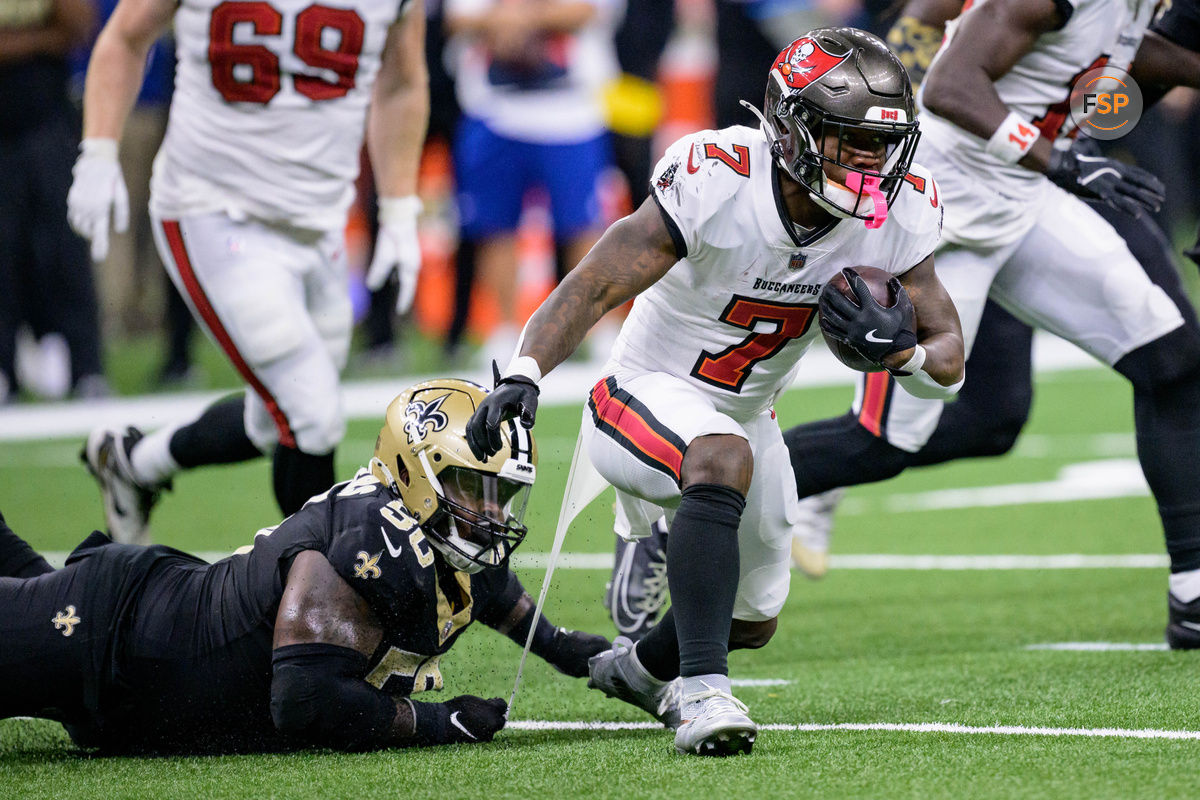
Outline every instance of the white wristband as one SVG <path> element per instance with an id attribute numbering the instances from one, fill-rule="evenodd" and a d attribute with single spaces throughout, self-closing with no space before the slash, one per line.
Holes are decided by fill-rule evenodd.
<path id="1" fill-rule="evenodd" d="M 920 371 L 927 357 L 927 352 L 923 346 L 915 344 L 913 354 L 907 362 L 897 369 L 901 372 L 916 373 Z"/>
<path id="2" fill-rule="evenodd" d="M 409 195 L 401 197 L 378 197 L 378 212 L 377 217 L 382 224 L 405 223 L 415 219 L 420 213 L 423 207 L 423 203 L 417 195 Z"/>
<path id="3" fill-rule="evenodd" d="M 1014 164 L 1026 155 L 1040 136 L 1038 128 L 1025 121 L 1014 112 L 1010 113 L 987 141 L 985 152 L 1009 164 Z"/>
<path id="4" fill-rule="evenodd" d="M 83 139 L 79 146 L 80 151 L 83 156 L 103 159 L 109 161 L 116 162 L 118 157 L 118 143 L 116 139 L 95 137 Z"/>
<path id="5" fill-rule="evenodd" d="M 537 361 L 532 356 L 515 356 L 510 362 L 503 372 L 502 377 L 507 378 L 517 375 L 527 378 L 536 384 L 543 376 Z"/>

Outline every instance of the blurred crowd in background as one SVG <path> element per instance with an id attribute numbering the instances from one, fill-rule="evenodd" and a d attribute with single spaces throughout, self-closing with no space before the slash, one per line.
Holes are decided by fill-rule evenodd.
<path id="1" fill-rule="evenodd" d="M 847 24 L 884 35 L 903 3 L 887 0 L 608 0 L 566 57 L 579 60 L 563 66 L 589 76 L 576 107 L 497 109 L 478 86 L 529 77 L 489 74 L 472 36 L 471 14 L 520 16 L 520 5 L 561 0 L 427 0 L 427 54 L 431 76 L 431 120 L 421 170 L 423 267 L 412 314 L 395 317 L 395 285 L 371 293 L 362 285 L 376 219 L 369 169 L 363 169 L 347 230 L 352 263 L 351 290 L 359 326 L 352 368 L 410 371 L 477 368 L 510 354 L 524 320 L 609 224 L 646 199 L 652 167 L 667 145 L 682 134 L 704 128 L 757 123 L 738 100 L 760 104 L 773 56 L 802 32 L 821 25 Z M 0 0 L 0 401 L 102 397 L 114 392 L 105 364 L 128 354 L 156 361 L 145 388 L 205 385 L 194 360 L 199 341 L 191 315 L 158 261 L 146 213 L 152 160 L 165 131 L 174 67 L 173 43 L 165 37 L 151 53 L 145 83 L 121 141 L 120 158 L 130 196 L 129 230 L 115 235 L 105 260 L 92 265 L 87 245 L 67 227 L 66 198 L 79 141 L 80 99 L 90 46 L 117 0 Z M 1169 190 L 1159 222 L 1175 241 L 1191 240 L 1200 199 L 1190 188 L 1200 179 L 1200 149 L 1193 147 L 1200 111 L 1197 92 L 1177 89 L 1148 113 L 1131 134 L 1106 148 L 1157 173 Z M 556 161 L 525 164 L 523 146 L 565 143 Z M 589 356 L 604 359 L 618 324 L 594 332 Z"/>

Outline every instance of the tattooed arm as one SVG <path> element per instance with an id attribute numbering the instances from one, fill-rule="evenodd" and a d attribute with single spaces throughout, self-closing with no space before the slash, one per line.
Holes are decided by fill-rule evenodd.
<path id="1" fill-rule="evenodd" d="M 634 213 L 612 225 L 592 249 L 539 307 L 526 326 L 520 355 L 535 358 L 543 376 L 568 357 L 578 346 L 588 331 L 603 315 L 644 291 L 662 277 L 678 261 L 674 243 L 654 199 L 649 197 Z"/>

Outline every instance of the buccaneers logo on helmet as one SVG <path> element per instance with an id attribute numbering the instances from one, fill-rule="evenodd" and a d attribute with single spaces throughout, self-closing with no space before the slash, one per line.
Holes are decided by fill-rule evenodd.
<path id="1" fill-rule="evenodd" d="M 843 62 L 850 55 L 835 56 L 827 52 L 811 38 L 800 38 L 779 55 L 774 66 L 790 88 L 801 89 L 818 79 Z"/>

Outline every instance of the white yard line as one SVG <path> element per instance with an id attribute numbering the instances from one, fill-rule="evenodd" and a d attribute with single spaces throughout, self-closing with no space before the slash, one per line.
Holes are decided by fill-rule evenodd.
<path id="1" fill-rule="evenodd" d="M 1128 651 L 1165 651 L 1169 649 L 1167 643 L 1130 643 L 1108 642 L 1061 642 L 1057 643 L 1043 643 L 1027 645 L 1025 649 L 1031 651 L 1101 652 Z"/>
<path id="2" fill-rule="evenodd" d="M 1167 556 L 1158 554 L 1092 555 L 1074 554 L 1036 555 L 929 555 L 856 554 L 831 556 L 831 568 L 842 570 L 953 571 L 995 570 L 1131 569 L 1164 568 L 1168 566 Z M 613 565 L 613 555 L 609 553 L 562 553 L 556 568 L 565 569 L 610 570 Z M 544 569 L 548 559 L 547 553 L 517 553 L 512 557 L 515 568 Z M 54 566 L 59 567 L 65 563 L 68 551 L 42 551 L 43 556 Z M 211 562 L 226 557 L 231 553 L 220 551 L 197 551 L 194 555 Z"/>
<path id="3" fill-rule="evenodd" d="M 889 732 L 1013 735 L 1142 739 L 1200 740 L 1200 731 L 1148 729 L 1095 728 L 1070 728 L 1006 725 L 986 726 L 971 726 L 954 723 L 880 723 L 850 723 L 760 724 L 759 731 L 804 732 L 847 731 L 862 732 L 884 731 Z M 507 722 L 507 728 L 520 730 L 603 730 L 610 731 L 663 729 L 660 724 L 648 722 L 610 722 L 518 720 Z"/>

